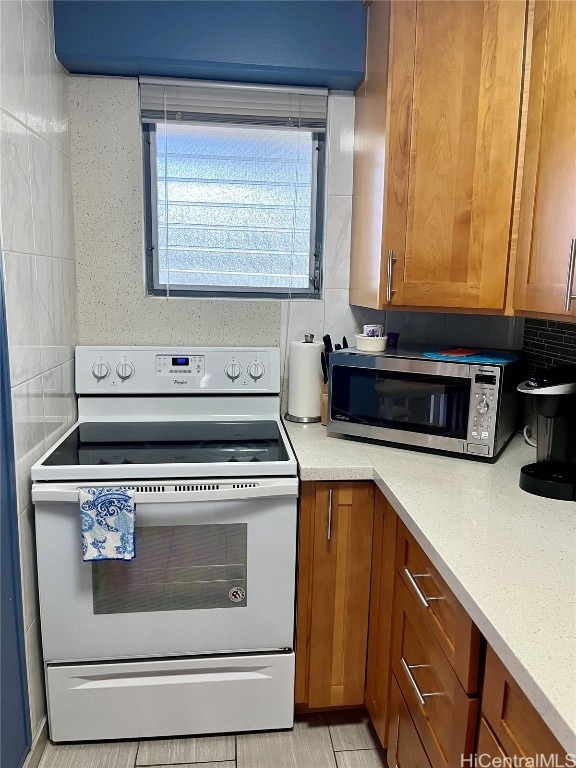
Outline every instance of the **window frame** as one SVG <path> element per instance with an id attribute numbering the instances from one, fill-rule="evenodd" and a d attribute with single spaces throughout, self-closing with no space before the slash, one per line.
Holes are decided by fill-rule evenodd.
<path id="1" fill-rule="evenodd" d="M 146 287 L 148 295 L 161 297 L 259 299 L 321 299 L 323 276 L 324 229 L 326 182 L 326 134 L 322 132 L 311 132 L 315 150 L 313 157 L 311 221 L 309 275 L 309 286 L 305 288 L 293 287 L 279 288 L 240 286 L 226 290 L 219 287 L 202 286 L 190 287 L 168 286 L 159 282 L 157 203 L 156 123 L 142 123 L 143 184 L 144 188 L 144 236 Z"/>

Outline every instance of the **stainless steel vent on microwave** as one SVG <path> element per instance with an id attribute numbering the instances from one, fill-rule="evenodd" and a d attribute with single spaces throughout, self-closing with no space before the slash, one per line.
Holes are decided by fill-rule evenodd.
<path id="1" fill-rule="evenodd" d="M 419 351 L 368 354 L 344 349 L 330 357 L 328 434 L 357 436 L 409 447 L 434 450 L 489 459 L 496 458 L 513 434 L 516 426 L 516 393 L 517 363 L 512 361 L 495 364 L 456 362 L 428 359 Z"/>

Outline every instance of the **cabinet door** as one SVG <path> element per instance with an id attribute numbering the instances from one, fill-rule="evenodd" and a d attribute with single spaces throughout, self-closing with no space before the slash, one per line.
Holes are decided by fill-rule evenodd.
<path id="1" fill-rule="evenodd" d="M 387 249 L 403 252 L 405 240 L 410 150 L 410 134 L 413 81 L 413 31 L 416 8 L 415 0 L 372 2 L 368 8 L 366 80 L 357 93 L 355 131 L 350 289 L 350 304 L 379 309 L 387 305 L 389 286 L 386 257 Z"/>
<path id="2" fill-rule="evenodd" d="M 297 628 L 297 663 L 296 702 L 311 709 L 363 705 L 364 699 L 371 562 L 374 495 L 372 483 L 316 483 L 314 494 L 303 491 L 303 502 L 301 506 Z"/>
<path id="3" fill-rule="evenodd" d="M 567 311 L 565 305 L 566 290 L 576 293 L 576 282 L 568 286 L 569 259 L 576 233 L 576 88 L 576 58 L 574 51 L 576 36 L 576 2 L 539 0 L 535 6 L 524 176 L 522 190 L 516 283 L 514 306 L 517 310 L 564 315 L 568 318 L 576 316 L 576 301 L 569 302 Z"/>
<path id="4" fill-rule="evenodd" d="M 504 305 L 519 123 L 526 3 L 520 0 L 473 2 L 458 0 L 416 2 L 409 37 L 391 38 L 391 48 L 413 46 L 412 93 L 405 243 L 400 236 L 390 237 L 385 226 L 384 251 L 392 250 L 395 260 L 392 273 L 392 305 L 502 309 Z"/>
<path id="5" fill-rule="evenodd" d="M 500 743 L 507 756 L 535 760 L 538 755 L 546 755 L 548 760 L 555 755 L 557 765 L 568 764 L 566 753 L 491 647 L 487 647 L 485 673 L 482 697 L 482 712 L 495 736 Z M 480 754 L 480 743 L 477 750 Z"/>
<path id="6" fill-rule="evenodd" d="M 390 694 L 390 679 L 392 619 L 396 530 L 398 519 L 396 513 L 380 491 L 375 489 L 373 549 L 372 554 L 372 567 L 366 684 L 366 707 L 383 748 L 387 746 L 388 713 Z"/>

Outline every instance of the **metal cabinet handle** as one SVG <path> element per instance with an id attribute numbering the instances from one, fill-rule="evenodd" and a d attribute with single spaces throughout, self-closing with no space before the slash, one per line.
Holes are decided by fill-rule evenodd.
<path id="1" fill-rule="evenodd" d="M 395 292 L 392 288 L 393 265 L 397 261 L 393 253 L 393 249 L 388 249 L 387 266 L 387 276 L 386 299 L 387 303 L 390 303 Z"/>
<path id="2" fill-rule="evenodd" d="M 417 596 L 426 608 L 430 609 L 430 602 L 440 600 L 440 597 L 430 597 L 425 595 L 417 583 L 415 579 L 421 577 L 426 577 L 430 574 L 412 574 L 409 569 L 405 566 L 404 571 Z"/>
<path id="3" fill-rule="evenodd" d="M 331 538 L 331 533 L 332 511 L 333 491 L 331 488 L 328 492 L 328 499 L 327 522 L 327 539 L 330 540 Z"/>
<path id="4" fill-rule="evenodd" d="M 416 681 L 412 672 L 412 669 L 425 668 L 429 668 L 431 665 L 409 665 L 406 661 L 404 657 L 401 657 L 401 663 L 404 669 L 415 692 L 421 706 L 426 706 L 426 698 L 441 695 L 438 693 L 422 693 Z"/>
<path id="5" fill-rule="evenodd" d="M 576 294 L 572 293 L 574 281 L 574 277 L 576 261 L 576 237 L 571 242 L 569 254 L 567 279 L 564 306 L 564 311 L 570 311 L 571 302 L 576 299 Z"/>

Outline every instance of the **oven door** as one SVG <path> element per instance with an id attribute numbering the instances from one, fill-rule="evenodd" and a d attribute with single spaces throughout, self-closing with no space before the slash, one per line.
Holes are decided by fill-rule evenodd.
<path id="1" fill-rule="evenodd" d="M 375 367 L 361 367 L 334 363 L 331 368 L 330 391 L 330 416 L 329 431 L 362 436 L 403 444 L 462 452 L 467 437 L 471 391 L 471 382 L 468 365 L 438 363 L 416 360 L 394 360 L 369 358 L 376 361 Z"/>
<path id="2" fill-rule="evenodd" d="M 36 510 L 37 560 L 44 655 L 45 661 L 62 661 L 274 650 L 293 647 L 296 532 L 298 479 L 294 478 L 183 485 L 164 481 L 161 486 L 144 483 L 136 489 L 136 557 L 130 561 L 103 561 L 90 563 L 82 561 L 78 484 L 35 484 L 33 494 Z"/>

